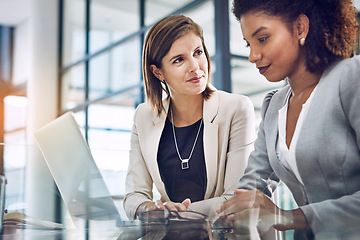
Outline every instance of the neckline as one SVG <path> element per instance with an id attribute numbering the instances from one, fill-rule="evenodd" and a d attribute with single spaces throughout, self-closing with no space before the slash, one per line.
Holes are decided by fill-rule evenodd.
<path id="1" fill-rule="evenodd" d="M 178 127 L 173 124 L 169 117 L 167 117 L 166 120 L 167 121 L 177 129 L 181 129 L 190 128 L 196 126 L 198 126 L 203 119 L 204 118 L 201 118 L 192 124 L 186 126 Z"/>

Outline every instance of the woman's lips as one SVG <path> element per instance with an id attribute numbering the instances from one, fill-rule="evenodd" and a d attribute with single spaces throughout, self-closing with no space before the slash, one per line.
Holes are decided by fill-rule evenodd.
<path id="1" fill-rule="evenodd" d="M 195 83 L 200 82 L 200 81 L 202 77 L 203 76 L 198 76 L 200 77 L 194 77 L 188 80 L 188 82 L 192 82 Z"/>
<path id="2" fill-rule="evenodd" d="M 270 66 L 269 64 L 268 66 L 260 67 L 258 67 L 259 71 L 259 73 L 263 75 L 268 69 Z"/>

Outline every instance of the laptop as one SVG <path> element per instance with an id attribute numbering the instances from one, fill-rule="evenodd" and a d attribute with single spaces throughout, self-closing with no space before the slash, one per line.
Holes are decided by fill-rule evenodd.
<path id="1" fill-rule="evenodd" d="M 67 112 L 53 121 L 42 127 L 34 133 L 35 138 L 57 186 L 67 209 L 72 219 L 81 218 L 91 220 L 110 220 L 115 219 L 117 227 L 136 227 L 141 225 L 139 220 L 122 220 L 121 216 L 114 202 L 99 170 L 93 158 L 90 150 L 72 112 Z"/>

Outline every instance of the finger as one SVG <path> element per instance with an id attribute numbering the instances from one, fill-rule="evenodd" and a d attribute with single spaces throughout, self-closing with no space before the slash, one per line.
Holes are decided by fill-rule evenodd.
<path id="1" fill-rule="evenodd" d="M 155 202 L 151 202 L 151 203 L 147 205 L 146 210 L 147 211 L 151 211 L 156 209 L 156 204 L 153 203 Z"/>
<path id="2" fill-rule="evenodd" d="M 263 194 L 260 190 L 254 189 L 256 190 L 239 189 L 237 189 L 236 191 L 235 189 L 235 194 L 243 199 L 243 201 L 249 201 L 256 202 L 257 197 L 259 194 Z"/>
<path id="3" fill-rule="evenodd" d="M 261 193 L 261 191 L 257 190 L 238 189 L 237 188 L 234 192 L 236 196 L 241 195 L 242 195 L 242 198 L 245 199 L 251 200 L 255 202 L 256 197 L 259 192 Z"/>
<path id="4" fill-rule="evenodd" d="M 189 207 L 191 203 L 191 200 L 187 198 L 188 199 L 186 199 L 181 203 L 185 206 L 186 210 L 189 208 Z"/>
<path id="5" fill-rule="evenodd" d="M 235 217 L 235 214 L 229 214 L 228 216 L 227 214 L 226 220 L 227 222 L 232 221 L 234 221 Z"/>
<path id="6" fill-rule="evenodd" d="M 234 196 L 233 198 L 230 199 L 222 203 L 217 206 L 216 211 L 217 212 L 219 216 L 225 216 L 227 213 L 229 209 L 232 205 L 236 204 L 237 201 Z"/>
<path id="7" fill-rule="evenodd" d="M 219 203 L 221 204 L 218 204 L 215 210 L 217 214 L 219 214 L 223 212 L 224 207 L 224 203 Z"/>
<path id="8" fill-rule="evenodd" d="M 181 203 L 176 203 L 174 204 L 178 212 L 179 211 L 186 211 L 187 209 L 185 205 Z"/>
<path id="9" fill-rule="evenodd" d="M 174 203 L 169 201 L 170 202 L 167 202 L 163 203 L 164 206 L 167 210 L 172 211 L 177 211 L 177 209 Z"/>
<path id="10" fill-rule="evenodd" d="M 237 201 L 236 197 L 234 197 L 218 205 L 216 209 L 216 212 L 221 215 L 226 215 L 226 213 L 231 206 L 237 203 L 238 199 Z"/>
<path id="11" fill-rule="evenodd" d="M 157 200 L 155 203 L 156 208 L 160 210 L 164 210 L 165 208 L 165 207 L 161 200 Z"/>
<path id="12" fill-rule="evenodd" d="M 246 189 L 235 189 L 234 194 L 235 192 L 235 196 L 236 195 L 250 191 Z"/>
<path id="13" fill-rule="evenodd" d="M 236 195 L 236 196 L 224 202 L 218 207 L 217 212 L 219 216 L 223 216 L 238 212 L 240 212 L 244 210 L 252 207 L 254 202 L 253 200 L 254 198 L 251 192 L 251 194 L 246 193 L 244 194 Z"/>

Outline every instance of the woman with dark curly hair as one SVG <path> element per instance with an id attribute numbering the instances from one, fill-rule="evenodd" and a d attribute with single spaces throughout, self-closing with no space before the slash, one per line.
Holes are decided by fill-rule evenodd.
<path id="1" fill-rule="evenodd" d="M 260 219 L 258 227 L 271 226 L 278 230 L 286 230 L 295 229 L 295 239 L 357 239 L 360 222 L 360 63 L 360 57 L 355 55 L 359 33 L 356 17 L 357 12 L 350 0 L 334 0 L 330 1 L 320 0 L 235 0 L 233 4 L 233 12 L 240 23 L 244 39 L 250 49 L 249 59 L 270 82 L 287 81 L 288 85 L 280 90 L 268 94 L 263 101 L 262 118 L 254 150 L 250 156 L 245 174 L 241 179 L 234 197 L 220 205 L 217 210 L 220 216 L 227 216 L 232 213 L 228 219 L 235 221 L 244 209 L 257 209 Z M 270 195 L 268 183 L 275 181 L 284 181 L 292 193 L 299 208 L 291 210 L 284 210 L 275 205 L 266 195 Z"/>

